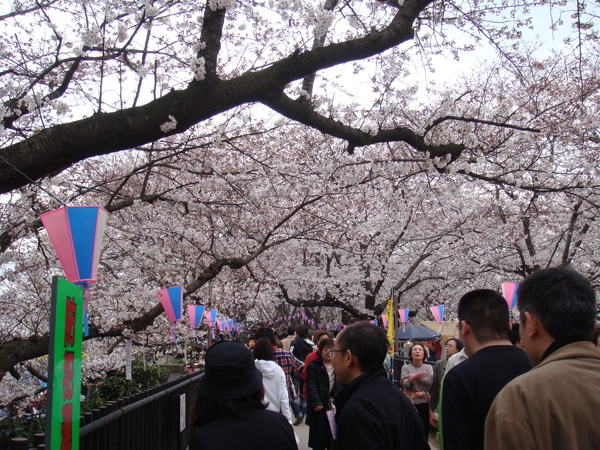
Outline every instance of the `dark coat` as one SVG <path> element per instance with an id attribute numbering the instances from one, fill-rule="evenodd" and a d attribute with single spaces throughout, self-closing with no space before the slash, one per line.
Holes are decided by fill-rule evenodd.
<path id="1" fill-rule="evenodd" d="M 306 385 L 307 395 L 307 401 L 306 424 L 314 426 L 328 426 L 328 422 L 326 416 L 326 411 L 330 409 L 330 403 L 329 398 L 334 397 L 341 387 L 339 383 L 335 382 L 332 391 L 329 390 L 329 376 L 322 359 L 319 355 L 316 360 L 310 362 L 307 369 Z M 314 411 L 314 407 L 319 405 L 325 408 L 319 411 Z"/>
<path id="2" fill-rule="evenodd" d="M 336 407 L 337 437 L 334 441 L 333 450 L 424 450 L 429 448 L 423 429 L 423 424 L 413 405 L 408 399 L 386 376 L 383 370 L 365 373 L 344 386 L 336 396 L 334 403 Z"/>
<path id="3" fill-rule="evenodd" d="M 193 432 L 190 443 L 190 450 L 289 450 L 298 450 L 295 439 L 293 429 L 283 415 L 275 412 L 257 408 L 249 411 L 245 420 L 230 416 L 224 416 L 209 422 Z"/>
<path id="4" fill-rule="evenodd" d="M 291 342 L 290 347 L 291 351 L 296 358 L 303 362 L 305 361 L 306 357 L 309 354 L 313 352 L 313 346 L 308 343 L 302 338 L 297 337 Z"/>

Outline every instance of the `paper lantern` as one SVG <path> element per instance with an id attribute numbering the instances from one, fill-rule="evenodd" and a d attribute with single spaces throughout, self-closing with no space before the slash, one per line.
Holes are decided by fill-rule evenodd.
<path id="1" fill-rule="evenodd" d="M 41 214 L 40 218 L 47 231 L 63 269 L 67 280 L 77 284 L 89 284 L 96 281 L 101 248 L 108 212 L 100 206 L 65 206 L 49 212 Z"/>
<path id="2" fill-rule="evenodd" d="M 400 318 L 403 326 L 403 331 L 406 331 L 406 323 L 408 320 L 410 309 L 400 309 L 398 310 Z"/>
<path id="3" fill-rule="evenodd" d="M 517 296 L 518 284 L 514 283 L 505 282 L 501 284 L 502 292 L 503 296 L 507 302 L 509 309 L 515 308 L 517 300 Z"/>
<path id="4" fill-rule="evenodd" d="M 65 278 L 71 282 L 82 286 L 85 290 L 84 315 L 84 335 L 89 336 L 88 321 L 89 285 L 97 281 L 97 276 L 101 247 L 105 229 L 108 212 L 100 206 L 66 206 L 41 214 L 40 219 L 45 227 L 65 274 Z"/>
<path id="5" fill-rule="evenodd" d="M 158 297 L 168 317 L 171 322 L 176 322 L 182 319 L 183 299 L 183 286 L 175 286 L 173 287 L 165 288 L 157 291 Z"/>
<path id="6" fill-rule="evenodd" d="M 190 326 L 195 329 L 200 327 L 201 322 L 204 314 L 205 308 L 204 306 L 196 305 L 187 305 L 188 312 L 190 319 Z"/>
<path id="7" fill-rule="evenodd" d="M 439 306 L 434 306 L 430 307 L 430 311 L 431 310 L 436 321 L 436 322 L 440 323 L 443 322 L 444 318 L 444 305 L 437 305 Z"/>
<path id="8" fill-rule="evenodd" d="M 207 323 L 210 328 L 214 327 L 217 319 L 218 312 L 217 308 L 213 310 L 209 311 L 208 310 L 204 313 L 207 320 Z"/>
<path id="9" fill-rule="evenodd" d="M 406 323 L 408 320 L 410 309 L 400 309 L 398 310 L 400 318 L 400 319 L 402 323 Z"/>
<path id="10" fill-rule="evenodd" d="M 169 319 L 173 324 L 170 330 L 175 345 L 177 345 L 177 339 L 175 333 L 175 328 L 176 322 L 182 319 L 183 301 L 183 286 L 175 286 L 173 287 L 165 288 L 158 291 L 157 292 L 158 297 Z"/>

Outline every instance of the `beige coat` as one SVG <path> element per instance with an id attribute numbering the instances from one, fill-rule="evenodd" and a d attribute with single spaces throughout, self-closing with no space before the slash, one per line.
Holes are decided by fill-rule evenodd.
<path id="1" fill-rule="evenodd" d="M 504 387 L 493 403 L 486 420 L 485 437 L 485 450 L 525 450 L 529 449 L 552 450 L 576 449 L 581 450 L 600 448 L 600 426 L 597 421 L 600 410 L 600 352 L 592 342 L 574 342 L 555 351 L 529 372 L 518 377 Z"/>

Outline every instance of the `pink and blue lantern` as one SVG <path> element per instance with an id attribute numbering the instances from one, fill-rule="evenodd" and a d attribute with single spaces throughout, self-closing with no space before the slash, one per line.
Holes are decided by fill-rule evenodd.
<path id="1" fill-rule="evenodd" d="M 387 315 L 383 314 L 380 316 L 382 321 L 383 326 L 387 328 L 389 324 L 388 323 Z"/>
<path id="2" fill-rule="evenodd" d="M 108 213 L 102 206 L 66 206 L 41 214 L 40 218 L 52 243 L 65 274 L 65 278 L 70 282 L 81 285 L 85 290 L 85 305 L 84 328 L 85 334 L 88 335 L 88 324 L 87 315 L 89 299 L 89 285 L 97 281 L 97 275 L 101 249 Z"/>
<path id="3" fill-rule="evenodd" d="M 197 334 L 196 329 L 199 328 L 205 311 L 205 307 L 200 305 L 187 305 L 190 322 L 190 326 L 194 329 L 194 333 L 196 341 L 199 345 L 201 343 L 198 335 Z"/>
<path id="4" fill-rule="evenodd" d="M 502 292 L 503 296 L 507 302 L 509 308 L 511 309 L 515 308 L 517 301 L 517 297 L 518 283 L 513 283 L 505 282 L 501 284 Z"/>
<path id="5" fill-rule="evenodd" d="M 183 286 L 176 286 L 172 287 L 166 288 L 157 291 L 158 298 L 166 313 L 169 320 L 174 323 L 170 330 L 175 345 L 177 345 L 177 341 L 174 329 L 177 321 L 182 320 L 183 300 Z"/>
<path id="6" fill-rule="evenodd" d="M 190 326 L 195 329 L 199 328 L 205 311 L 205 306 L 195 305 L 187 305 L 190 322 Z"/>
<path id="7" fill-rule="evenodd" d="M 407 330 L 406 329 L 406 324 L 408 320 L 409 316 L 410 309 L 399 309 L 398 312 L 399 312 L 400 320 L 402 323 L 403 327 L 403 331 Z"/>
<path id="8" fill-rule="evenodd" d="M 431 310 L 433 315 L 436 322 L 440 323 L 444 321 L 444 305 L 437 305 L 439 306 L 434 306 L 430 307 L 430 311 Z"/>
<path id="9" fill-rule="evenodd" d="M 437 305 L 439 306 L 434 306 L 430 307 L 430 309 L 435 319 L 439 324 L 439 330 L 437 330 L 441 333 L 443 328 L 444 312 L 444 305 Z"/>

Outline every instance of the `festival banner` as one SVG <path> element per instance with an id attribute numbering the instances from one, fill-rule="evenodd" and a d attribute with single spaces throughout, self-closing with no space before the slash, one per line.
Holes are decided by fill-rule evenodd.
<path id="1" fill-rule="evenodd" d="M 52 288 L 50 322 L 50 330 L 48 400 L 46 420 L 46 428 L 45 449 L 75 450 L 79 449 L 81 373 L 83 319 L 85 296 L 84 289 L 62 278 L 54 276 L 52 280 Z"/>
<path id="2" fill-rule="evenodd" d="M 388 340 L 390 344 L 391 350 L 391 356 L 395 353 L 394 314 L 393 300 L 394 290 L 392 286 L 389 300 L 385 311 L 385 315 L 382 316 L 382 320 L 385 316 L 384 326 L 387 326 L 387 334 Z"/>

